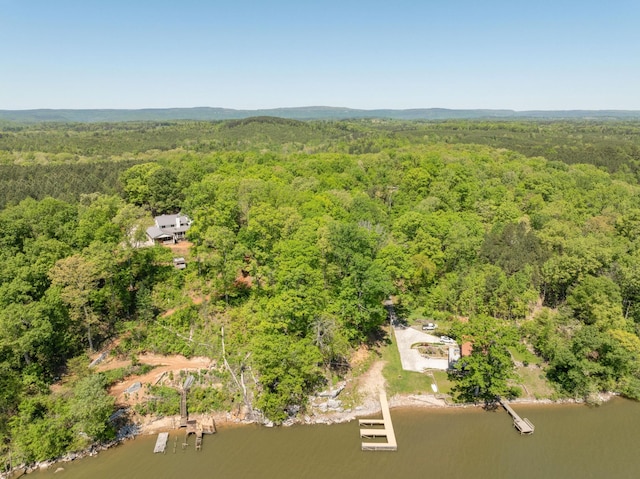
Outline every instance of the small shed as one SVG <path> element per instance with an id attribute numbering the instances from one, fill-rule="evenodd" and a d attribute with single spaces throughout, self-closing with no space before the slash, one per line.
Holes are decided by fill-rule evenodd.
<path id="1" fill-rule="evenodd" d="M 174 267 L 177 269 L 185 269 L 186 267 L 186 262 L 184 257 L 173 258 Z"/>

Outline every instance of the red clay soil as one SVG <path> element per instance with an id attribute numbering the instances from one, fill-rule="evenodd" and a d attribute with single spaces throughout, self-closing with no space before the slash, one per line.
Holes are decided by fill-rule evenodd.
<path id="1" fill-rule="evenodd" d="M 147 384 L 155 384 L 164 373 L 173 372 L 176 377 L 181 370 L 193 370 L 206 369 L 210 367 L 212 362 L 209 358 L 203 357 L 196 357 L 188 359 L 179 355 L 167 356 L 163 356 L 150 353 L 146 353 L 137 357 L 140 364 L 145 364 L 157 366 L 149 372 L 143 375 L 133 375 L 114 385 L 109 390 L 109 394 L 116 398 L 116 402 L 121 405 L 130 406 L 142 401 L 146 395 L 144 386 Z M 131 365 L 131 360 L 120 360 L 113 358 L 102 363 L 95 368 L 99 371 L 105 371 L 123 367 L 127 367 Z M 125 396 L 124 391 L 136 382 L 142 383 L 143 387 L 136 393 Z"/>

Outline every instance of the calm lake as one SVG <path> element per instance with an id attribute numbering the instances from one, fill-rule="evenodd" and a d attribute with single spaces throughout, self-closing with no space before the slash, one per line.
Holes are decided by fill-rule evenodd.
<path id="1" fill-rule="evenodd" d="M 598 408 L 576 405 L 522 405 L 514 408 L 521 416 L 529 418 L 537 428 L 533 436 L 520 436 L 512 426 L 511 420 L 505 411 L 487 412 L 473 408 L 452 410 L 430 409 L 391 409 L 398 445 L 398 452 L 361 452 L 358 422 L 334 425 L 297 426 L 288 428 L 267 428 L 256 426 L 220 428 L 217 435 L 204 437 L 202 452 L 195 452 L 193 435 L 187 450 L 180 447 L 184 433 L 170 432 L 166 454 L 152 454 L 156 437 L 141 437 L 93 457 L 62 465 L 65 470 L 54 475 L 55 465 L 50 471 L 30 475 L 35 478 L 120 479 L 272 478 L 453 478 L 493 479 L 506 478 L 634 478 L 640 478 L 640 403 L 616 399 Z M 175 437 L 179 437 L 177 451 L 173 453 Z"/>

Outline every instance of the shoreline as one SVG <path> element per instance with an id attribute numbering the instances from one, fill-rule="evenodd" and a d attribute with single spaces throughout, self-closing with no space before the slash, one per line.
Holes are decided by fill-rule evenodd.
<path id="1" fill-rule="evenodd" d="M 341 411 L 319 412 L 317 408 L 304 415 L 286 420 L 280 426 L 267 421 L 245 419 L 235 416 L 230 412 L 218 412 L 210 414 L 193 414 L 194 418 L 212 417 L 215 421 L 216 425 L 224 428 L 254 425 L 261 425 L 265 427 L 289 427 L 295 425 L 336 424 L 349 422 L 379 413 L 381 409 L 378 402 L 368 401 L 352 409 Z M 453 409 L 483 408 L 482 403 L 451 403 L 443 399 L 430 394 L 396 394 L 389 399 L 389 409 Z M 171 425 L 179 421 L 179 416 L 168 416 L 160 418 L 151 419 L 139 425 L 139 435 L 150 435 L 176 430 Z M 553 406 L 564 405 L 589 405 L 584 399 L 575 399 L 567 398 L 558 400 L 544 399 L 515 399 L 508 404 L 519 405 Z M 607 403 L 620 394 L 608 392 L 599 394 L 597 406 Z"/>
<path id="2" fill-rule="evenodd" d="M 217 412 L 210 414 L 193 414 L 192 418 L 199 419 L 205 417 L 214 419 L 216 425 L 225 428 L 259 425 L 266 427 L 289 427 L 295 425 L 316 425 L 323 424 L 327 425 L 345 423 L 378 413 L 381 409 L 378 402 L 367 399 L 364 403 L 352 409 L 341 411 L 321 412 L 314 410 L 300 417 L 292 418 L 277 426 L 272 423 L 258 420 L 250 420 L 241 418 L 230 412 Z M 106 443 L 94 444 L 82 451 L 69 453 L 61 457 L 36 463 L 30 466 L 24 465 L 18 466 L 11 471 L 0 473 L 0 479 L 15 479 L 39 470 L 45 470 L 57 466 L 63 469 L 63 464 L 80 459 L 96 455 L 100 452 L 125 443 L 131 440 L 135 440 L 136 436 L 150 436 L 163 432 L 169 432 L 177 430 L 174 426 L 179 422 L 179 416 L 152 417 L 145 418 L 137 426 L 135 434 L 116 439 Z M 466 403 L 454 404 L 430 394 L 408 394 L 400 395 L 396 394 L 390 398 L 389 403 L 390 409 L 427 409 L 450 410 L 474 408 L 483 408 L 482 404 Z M 561 405 L 587 405 L 586 401 L 582 399 L 562 399 L 558 400 L 544 399 L 517 399 L 509 404 L 522 405 L 554 406 Z M 597 405 L 607 403 L 620 394 L 608 392 L 599 394 Z"/>

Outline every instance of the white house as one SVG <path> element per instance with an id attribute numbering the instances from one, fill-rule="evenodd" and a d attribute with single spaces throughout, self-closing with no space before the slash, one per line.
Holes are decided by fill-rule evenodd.
<path id="1" fill-rule="evenodd" d="M 181 213 L 172 215 L 163 215 L 155 217 L 155 226 L 147 227 L 147 236 L 155 242 L 162 243 L 176 243 L 182 240 L 184 240 L 186 231 L 191 227 L 191 219 L 187 216 Z"/>

